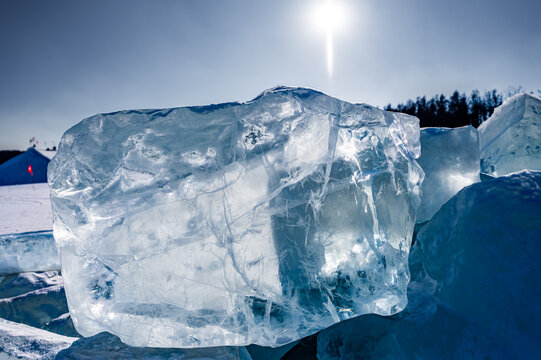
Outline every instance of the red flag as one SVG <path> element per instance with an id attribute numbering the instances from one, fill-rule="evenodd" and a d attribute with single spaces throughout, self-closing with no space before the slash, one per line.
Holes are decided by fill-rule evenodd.
<path id="1" fill-rule="evenodd" d="M 33 172 L 32 167 L 33 166 L 29 165 L 27 170 L 31 175 L 32 176 L 33 176 Z"/>

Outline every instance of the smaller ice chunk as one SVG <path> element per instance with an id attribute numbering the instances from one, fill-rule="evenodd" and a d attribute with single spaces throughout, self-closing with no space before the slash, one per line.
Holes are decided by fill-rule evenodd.
<path id="1" fill-rule="evenodd" d="M 530 94 L 522 93 L 510 98 L 502 105 L 496 109 L 491 117 L 478 127 L 481 155 L 481 171 L 496 176 L 501 176 L 524 169 L 541 170 L 541 99 Z"/>
<path id="2" fill-rule="evenodd" d="M 456 128 L 421 128 L 421 156 L 417 161 L 426 174 L 422 187 L 422 202 L 417 214 L 417 222 L 423 222 L 429 220 L 443 204 L 464 187 L 480 181 L 480 164 L 479 143 L 477 130 L 471 126 Z"/>
<path id="3" fill-rule="evenodd" d="M 68 312 L 68 307 L 63 285 L 63 279 L 58 270 L 38 273 L 31 272 L 8 275 L 0 278 L 0 316 L 5 319 L 67 336 L 80 336 L 74 328 Z"/>
<path id="4" fill-rule="evenodd" d="M 63 285 L 63 281 L 62 277 L 58 271 L 48 271 L 46 272 L 28 272 L 9 275 L 0 277 L 0 299 L 12 297 L 24 294 L 36 290 L 58 285 Z"/>
<path id="5" fill-rule="evenodd" d="M 0 359 L 19 359 L 23 358 L 30 359 L 41 359 L 43 360 L 54 359 L 57 353 L 63 349 L 67 348 L 78 338 L 64 336 L 10 321 L 0 318 Z"/>
<path id="6" fill-rule="evenodd" d="M 0 275 L 6 274 L 35 271 L 60 270 L 61 265 L 52 231 L 39 231 L 27 233 L 0 235 Z"/>
<path id="7" fill-rule="evenodd" d="M 47 324 L 63 314 L 67 313 L 68 309 L 64 291 L 63 284 L 45 287 L 15 296 L 0 299 L 0 315 L 2 318 L 35 327 L 50 330 Z"/>
<path id="8" fill-rule="evenodd" d="M 541 323 L 541 314 L 539 310 L 539 296 L 541 292 L 541 284 L 538 280 L 538 259 L 541 249 L 541 171 L 523 171 L 472 185 L 464 189 L 443 206 L 427 225 L 422 228 L 417 236 L 425 269 L 429 277 L 437 281 L 438 286 L 435 295 L 439 301 L 492 334 L 496 341 L 507 343 L 515 350 L 517 355 L 503 358 L 540 358 L 527 355 L 539 350 L 541 335 L 538 330 Z"/>
<path id="9" fill-rule="evenodd" d="M 92 337 L 86 338 L 82 338 L 74 342 L 71 347 L 62 351 L 57 355 L 56 360 L 81 359 L 148 359 L 159 360 L 163 359 L 174 360 L 253 360 L 245 347 L 218 347 L 187 349 L 163 348 L 135 347 L 131 347 L 122 343 L 119 338 L 106 332 L 102 332 Z"/>

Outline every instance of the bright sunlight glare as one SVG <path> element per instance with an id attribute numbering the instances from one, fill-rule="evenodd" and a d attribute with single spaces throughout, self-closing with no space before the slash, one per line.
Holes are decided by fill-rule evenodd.
<path id="1" fill-rule="evenodd" d="M 326 38 L 326 47 L 327 69 L 329 77 L 332 77 L 334 62 L 333 39 L 334 35 L 343 29 L 347 19 L 347 14 L 344 3 L 338 0 L 322 0 L 315 5 L 312 12 L 312 21 L 316 30 L 323 32 Z"/>

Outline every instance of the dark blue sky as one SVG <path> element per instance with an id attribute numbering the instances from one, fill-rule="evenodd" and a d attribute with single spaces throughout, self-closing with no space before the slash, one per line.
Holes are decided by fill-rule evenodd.
<path id="1" fill-rule="evenodd" d="M 342 32 L 334 37 L 334 68 L 332 78 L 327 73 L 324 36 L 307 19 L 316 1 L 301 0 L 243 1 L 126 1 L 104 0 L 80 1 L 0 0 L 0 149 L 26 148 L 30 137 L 35 136 L 43 145 L 58 142 L 63 132 L 83 118 L 102 112 L 133 108 L 153 108 L 249 100 L 265 89 L 278 85 L 309 86 L 345 100 L 382 106 L 390 102 L 395 104 L 420 95 L 449 94 L 456 89 L 467 92 L 473 89 L 503 89 L 520 85 L 529 90 L 541 89 L 541 0 L 463 0 L 446 1 L 430 0 L 344 0 L 349 18 Z"/>

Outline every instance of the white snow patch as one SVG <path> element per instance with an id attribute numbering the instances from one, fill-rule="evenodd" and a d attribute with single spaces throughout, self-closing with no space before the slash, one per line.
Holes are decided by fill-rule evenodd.
<path id="1" fill-rule="evenodd" d="M 13 359 L 17 358 L 34 359 L 54 359 L 57 353 L 62 350 L 69 347 L 78 338 L 59 335 L 54 333 L 6 320 L 0 318 L 0 359 Z"/>
<path id="2" fill-rule="evenodd" d="M 40 183 L 38 184 L 32 184 L 5 186 L 0 186 L 0 234 L 10 234 L 52 229 L 52 214 L 49 193 L 49 188 L 47 183 Z"/>

